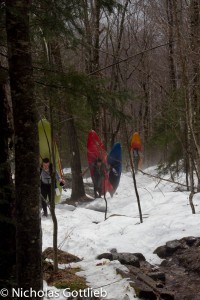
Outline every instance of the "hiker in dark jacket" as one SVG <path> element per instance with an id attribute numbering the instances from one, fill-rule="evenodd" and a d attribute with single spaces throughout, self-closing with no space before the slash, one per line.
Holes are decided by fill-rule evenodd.
<path id="1" fill-rule="evenodd" d="M 94 187 L 94 197 L 96 198 L 100 198 L 102 194 L 104 186 L 104 182 L 106 178 L 106 174 L 108 171 L 106 166 L 100 158 L 97 158 L 95 162 L 89 165 L 89 167 L 85 169 L 86 170 L 79 175 L 83 176 L 89 170 L 90 170 L 93 183 Z"/>
<path id="2" fill-rule="evenodd" d="M 50 202 L 51 196 L 51 178 L 52 166 L 48 158 L 44 158 L 42 161 L 42 163 L 40 175 L 41 189 L 42 201 L 43 215 L 46 216 L 48 215 L 47 210 L 47 197 Z M 60 185 L 64 185 L 64 181 L 58 174 L 56 170 L 56 180 L 60 182 Z M 55 185 L 56 187 L 56 182 Z"/>
<path id="3" fill-rule="evenodd" d="M 100 198 L 102 194 L 107 171 L 106 165 L 104 164 L 100 158 L 99 157 L 91 167 L 93 170 L 93 174 L 92 178 L 94 186 L 94 192 L 95 198 Z"/>

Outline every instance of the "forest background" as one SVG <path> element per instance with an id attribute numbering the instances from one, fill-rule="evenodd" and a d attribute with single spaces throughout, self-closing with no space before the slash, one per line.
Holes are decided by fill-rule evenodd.
<path id="1" fill-rule="evenodd" d="M 183 170 L 186 175 L 186 183 L 192 194 L 200 188 L 200 85 L 200 5 L 198 0 L 137 0 L 127 1 L 104 0 L 38 1 L 7 0 L 0 2 L 0 132 L 1 139 L 0 152 L 1 191 L 2 233 L 6 241 L 4 250 L 13 249 L 6 244 L 12 243 L 12 239 L 5 235 L 4 226 L 9 227 L 12 236 L 13 225 L 10 221 L 11 207 L 15 199 L 16 221 L 27 215 L 27 223 L 38 204 L 38 162 L 37 122 L 45 116 L 50 122 L 58 145 L 63 166 L 71 166 L 72 174 L 72 198 L 77 199 L 85 193 L 81 176 L 82 165 L 86 165 L 86 143 L 88 131 L 93 128 L 101 137 L 108 152 L 114 142 L 121 142 L 123 151 L 123 165 L 127 167 L 130 138 L 134 131 L 139 131 L 143 146 L 143 166 L 159 163 L 163 172 L 170 169 L 172 180 L 175 173 Z M 31 223 L 26 227 L 33 230 L 31 236 L 38 236 L 39 216 L 35 219 L 36 227 Z M 27 196 L 31 204 L 30 211 L 23 207 L 22 195 Z M 11 175 L 12 162 L 15 158 L 15 194 Z M 19 254 L 24 246 L 22 241 L 17 244 Z M 31 275 L 29 270 L 20 281 Z M 27 255 L 27 261 L 35 258 Z M 33 187 L 31 194 L 28 185 Z M 35 274 L 40 274 L 39 270 L 35 270 Z M 193 181 L 196 174 L 197 183 Z M 39 251 L 38 245 L 34 251 Z M 21 236 L 22 232 L 16 231 Z"/>

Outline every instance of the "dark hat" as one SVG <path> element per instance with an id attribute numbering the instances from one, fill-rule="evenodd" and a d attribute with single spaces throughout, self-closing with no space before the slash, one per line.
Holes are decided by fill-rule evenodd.
<path id="1" fill-rule="evenodd" d="M 50 163 L 49 158 L 46 158 L 42 159 L 42 162 L 45 163 L 49 163 L 49 161 Z"/>

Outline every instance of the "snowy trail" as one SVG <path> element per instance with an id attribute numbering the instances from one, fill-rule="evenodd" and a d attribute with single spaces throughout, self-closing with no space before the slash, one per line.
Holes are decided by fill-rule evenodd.
<path id="1" fill-rule="evenodd" d="M 111 262 L 104 260 L 106 263 L 101 266 L 97 266 L 96 256 L 104 252 L 110 252 L 111 249 L 116 248 L 118 252 L 141 252 L 151 264 L 157 264 L 161 261 L 153 252 L 157 247 L 166 243 L 167 241 L 181 238 L 185 236 L 199 236 L 200 220 L 199 216 L 200 210 L 200 196 L 196 194 L 194 200 L 196 211 L 196 215 L 192 215 L 188 199 L 188 192 L 174 192 L 176 185 L 164 181 L 158 184 L 158 181 L 141 174 L 137 174 L 136 178 L 140 197 L 142 210 L 144 218 L 143 224 L 140 224 L 137 204 L 131 173 L 122 174 L 121 182 L 116 194 L 112 199 L 107 194 L 108 206 L 108 219 L 104 222 L 104 214 L 105 204 L 104 199 L 97 199 L 83 207 L 79 207 L 72 211 L 70 206 L 66 205 L 56 205 L 56 211 L 59 229 L 58 234 L 58 242 L 61 246 L 61 249 L 76 255 L 83 259 L 82 263 L 78 263 L 82 269 L 81 275 L 85 276 L 91 287 L 97 287 L 106 285 L 107 299 L 123 300 L 125 295 L 130 297 L 126 299 L 135 299 L 133 291 L 129 286 L 128 282 L 115 273 L 115 268 L 123 267 L 116 261 Z M 43 235 L 43 249 L 52 245 L 52 222 L 50 218 L 42 219 Z M 149 168 L 147 172 L 154 172 L 154 168 Z M 69 191 L 62 197 L 64 198 L 69 195 Z"/>

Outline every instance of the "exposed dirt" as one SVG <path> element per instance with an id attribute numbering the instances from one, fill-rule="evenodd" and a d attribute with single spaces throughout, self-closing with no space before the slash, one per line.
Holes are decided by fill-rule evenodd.
<path id="1" fill-rule="evenodd" d="M 170 245 L 165 245 L 167 257 L 165 259 L 161 264 L 160 271 L 165 273 L 165 286 L 174 292 L 174 299 L 176 300 L 180 299 L 185 300 L 200 300 L 200 238 L 188 237 L 189 238 L 184 238 L 178 241 L 175 241 L 177 246 L 171 253 L 169 256 L 168 254 L 170 251 Z"/>
<path id="2" fill-rule="evenodd" d="M 155 300 L 200 300 L 200 238 L 191 237 L 187 237 L 180 240 L 171 241 L 156 249 L 155 252 L 158 256 L 164 259 L 160 266 L 152 266 L 147 262 L 136 254 L 118 253 L 113 256 L 113 253 L 102 254 L 99 258 L 107 258 L 111 260 L 118 257 L 123 257 L 121 263 L 126 265 L 128 269 L 128 272 L 117 271 L 125 278 L 130 278 L 131 282 L 130 283 L 134 288 L 138 297 L 142 299 Z M 130 255 L 137 256 L 139 263 L 139 267 L 132 258 L 130 261 Z"/>
<path id="3" fill-rule="evenodd" d="M 89 288 L 89 287 L 85 279 L 86 278 L 81 277 L 76 274 L 78 272 L 82 270 L 79 268 L 73 268 L 59 269 L 56 271 L 54 271 L 52 262 L 47 261 L 44 259 L 53 259 L 53 248 L 48 247 L 50 248 L 45 249 L 43 253 L 43 278 L 47 283 L 50 286 L 54 286 L 58 289 L 70 289 L 70 291 L 82 291 Z M 67 264 L 80 261 L 78 257 L 71 254 L 58 249 L 58 263 L 61 264 Z M 98 299 L 100 298 L 91 296 L 89 297 L 84 297 L 79 295 L 75 298 L 71 297 L 67 299 L 80 300 L 100 300 Z"/>
<path id="4" fill-rule="evenodd" d="M 44 278 L 49 286 L 54 286 L 59 289 L 71 288 L 69 289 L 72 290 L 77 290 L 77 292 L 80 288 L 82 290 L 88 287 L 84 278 L 82 277 L 77 276 L 75 273 L 79 272 L 81 270 L 77 268 L 68 268 L 63 270 L 59 269 L 58 271 L 54 271 L 51 266 L 50 265 L 47 269 L 47 266 L 45 266 L 44 275 L 43 279 Z"/>
<path id="5" fill-rule="evenodd" d="M 78 262 L 82 260 L 76 256 L 66 252 L 59 249 L 57 250 L 58 252 L 58 263 L 61 264 L 66 264 L 74 262 Z M 45 249 L 42 254 L 44 261 L 47 258 L 53 260 L 53 248 L 51 247 L 49 247 Z"/>
<path id="6" fill-rule="evenodd" d="M 200 238 L 192 237 L 187 237 L 180 240 L 176 240 L 168 242 L 163 246 L 158 247 L 155 252 L 158 256 L 164 259 L 160 266 L 154 266 L 148 263 L 143 255 L 139 253 L 118 253 L 115 248 L 109 253 L 104 253 L 98 256 L 98 259 L 118 260 L 128 268 L 127 272 L 116 270 L 122 277 L 129 278 L 130 284 L 135 290 L 137 295 L 140 299 L 155 300 L 200 300 Z M 52 263 L 44 261 L 43 267 L 44 277 L 48 284 L 56 286 L 58 288 L 69 288 L 72 290 L 82 290 L 88 287 L 85 279 L 76 275 L 76 273 L 81 270 L 69 268 L 69 269 L 54 271 Z M 60 250 L 58 250 L 58 257 L 59 263 L 68 263 L 80 261 L 78 257 Z M 53 252 L 52 248 L 47 248 L 43 253 L 43 257 L 51 259 L 53 258 Z M 79 298 L 83 300 L 87 298 Z"/>

